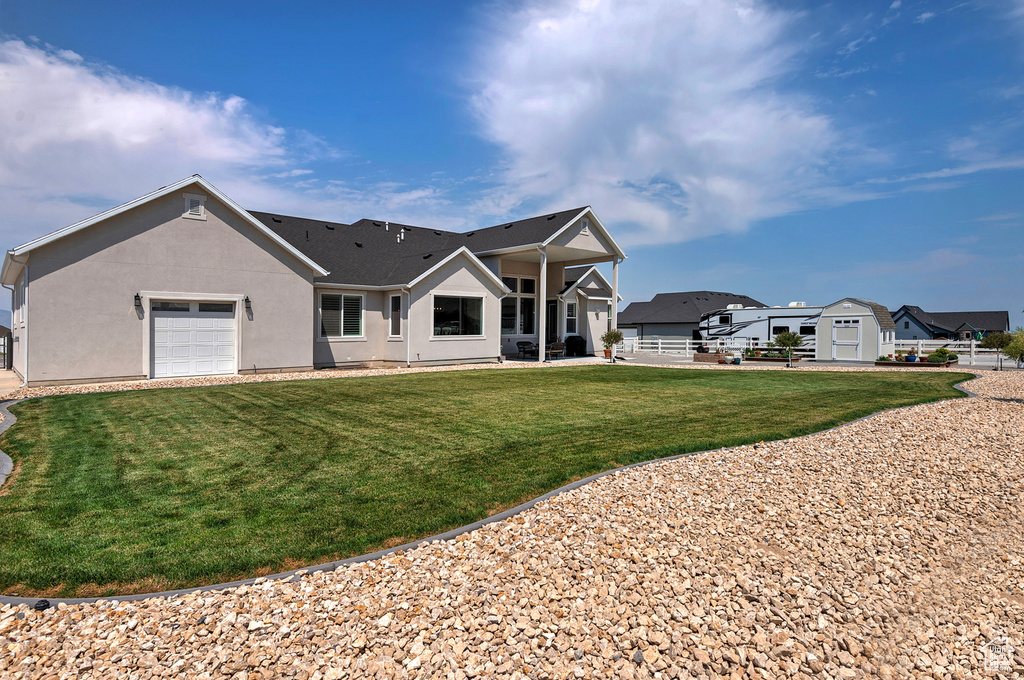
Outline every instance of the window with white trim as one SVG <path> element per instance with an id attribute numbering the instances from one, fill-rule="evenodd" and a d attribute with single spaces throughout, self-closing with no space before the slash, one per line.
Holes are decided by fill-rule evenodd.
<path id="1" fill-rule="evenodd" d="M 390 295 L 390 316 L 389 320 L 390 324 L 390 337 L 401 337 L 401 295 Z"/>
<path id="2" fill-rule="evenodd" d="M 321 333 L 321 338 L 354 337 L 363 337 L 363 295 L 342 295 L 321 293 L 320 305 Z"/>
<path id="3" fill-rule="evenodd" d="M 502 300 L 501 309 L 501 334 L 506 335 L 531 335 L 536 333 L 536 286 L 537 282 L 535 278 L 502 276 L 502 282 L 512 291 Z"/>
<path id="4" fill-rule="evenodd" d="M 483 336 L 483 297 L 433 296 L 433 324 L 435 337 L 454 336 Z"/>
<path id="5" fill-rule="evenodd" d="M 566 304 L 566 320 L 565 329 L 566 335 L 577 333 L 578 308 L 577 303 L 571 302 Z"/>
<path id="6" fill-rule="evenodd" d="M 185 193 L 183 196 L 186 200 L 186 210 L 181 217 L 189 219 L 206 220 L 205 201 L 207 197 L 197 194 Z"/>

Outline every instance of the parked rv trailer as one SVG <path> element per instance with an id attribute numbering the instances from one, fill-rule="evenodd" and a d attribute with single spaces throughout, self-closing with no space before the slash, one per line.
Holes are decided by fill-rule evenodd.
<path id="1" fill-rule="evenodd" d="M 699 331 L 704 340 L 731 339 L 751 341 L 755 344 L 762 344 L 772 340 L 779 332 L 793 332 L 798 333 L 805 338 L 814 339 L 818 322 L 824 306 L 807 307 L 805 303 L 795 302 L 786 307 L 743 307 L 732 305 L 725 309 L 716 310 L 702 315 L 699 325 Z"/>

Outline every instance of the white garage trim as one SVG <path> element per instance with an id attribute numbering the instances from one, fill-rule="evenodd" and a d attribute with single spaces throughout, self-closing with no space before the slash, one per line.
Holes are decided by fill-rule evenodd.
<path id="1" fill-rule="evenodd" d="M 143 318 L 142 369 L 139 373 L 153 379 L 151 358 L 152 338 L 152 301 L 206 302 L 233 302 L 235 306 L 234 331 L 235 339 L 235 349 L 234 370 L 232 374 L 237 375 L 239 371 L 242 351 L 241 316 L 243 312 L 245 294 L 217 294 L 147 291 L 141 291 L 139 294 L 142 302 Z"/>

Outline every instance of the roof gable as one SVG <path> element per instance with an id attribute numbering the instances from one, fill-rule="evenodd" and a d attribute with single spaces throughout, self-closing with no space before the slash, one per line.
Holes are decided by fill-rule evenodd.
<path id="1" fill-rule="evenodd" d="M 92 226 L 144 204 L 177 191 L 194 186 L 200 187 L 242 218 L 245 222 L 263 233 L 287 252 L 299 260 L 319 275 L 324 276 L 329 272 L 283 238 L 251 215 L 228 197 L 199 175 L 194 175 L 126 203 L 18 246 L 7 253 L 3 269 L 5 274 L 8 269 L 8 261 L 15 257 L 28 253 L 35 249 Z"/>

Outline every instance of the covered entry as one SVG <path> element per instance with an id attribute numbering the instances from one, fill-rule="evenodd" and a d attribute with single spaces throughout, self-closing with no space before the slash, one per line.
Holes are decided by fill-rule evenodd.
<path id="1" fill-rule="evenodd" d="M 151 308 L 152 325 L 151 368 L 151 378 L 231 374 L 236 371 L 235 302 L 225 302 L 153 301 Z"/>

